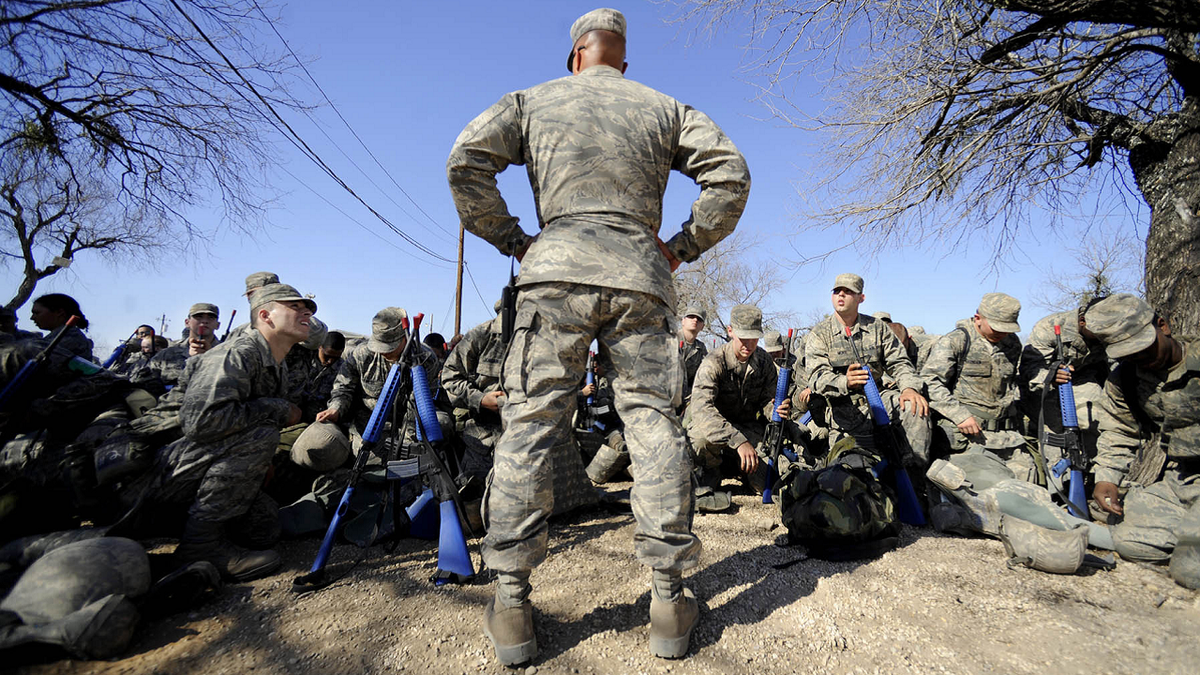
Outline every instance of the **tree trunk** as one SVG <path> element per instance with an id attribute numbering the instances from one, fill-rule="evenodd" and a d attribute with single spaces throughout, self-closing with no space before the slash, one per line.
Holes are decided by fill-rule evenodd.
<path id="1" fill-rule="evenodd" d="M 25 275 L 15 294 L 9 302 L 4 305 L 5 308 L 15 310 L 21 307 L 31 296 L 37 284 L 41 277 L 36 270 L 31 273 L 27 270 Z"/>
<path id="2" fill-rule="evenodd" d="M 1166 317 L 1173 331 L 1187 335 L 1200 335 L 1200 119 L 1193 115 L 1186 125 L 1182 123 L 1173 143 L 1144 144 L 1130 151 L 1130 165 L 1144 198 L 1151 209 L 1151 221 L 1146 244 L 1145 280 L 1148 302 Z"/>

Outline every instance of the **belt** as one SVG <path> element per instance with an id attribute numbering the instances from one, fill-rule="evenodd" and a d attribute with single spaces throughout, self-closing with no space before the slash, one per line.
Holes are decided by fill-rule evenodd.
<path id="1" fill-rule="evenodd" d="M 1015 430 L 1019 430 L 1019 416 L 1015 415 L 1010 415 L 1003 417 L 998 417 L 972 406 L 963 404 L 968 409 L 984 431 L 993 432 Z"/>

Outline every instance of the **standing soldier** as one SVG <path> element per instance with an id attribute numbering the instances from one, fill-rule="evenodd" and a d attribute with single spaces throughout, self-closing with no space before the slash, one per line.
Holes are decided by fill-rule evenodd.
<path id="1" fill-rule="evenodd" d="M 974 317 L 957 322 L 955 329 L 942 336 L 933 347 L 921 373 L 929 389 L 931 405 L 938 416 L 935 432 L 937 447 L 956 455 L 969 451 L 970 456 L 950 459 L 974 477 L 973 482 L 979 485 L 984 474 L 996 479 L 1017 477 L 1028 481 L 1032 476 L 1032 463 L 1021 450 L 1024 445 L 1018 408 L 1017 368 L 1021 350 L 1018 319 L 1020 304 L 1017 299 L 1002 293 L 984 294 Z"/>
<path id="2" fill-rule="evenodd" d="M 691 530 L 692 495 L 688 449 L 675 411 L 682 399 L 682 371 L 675 335 L 671 272 L 682 262 L 691 262 L 732 232 L 746 204 L 750 181 L 745 159 L 709 117 L 659 92 L 624 78 L 626 18 L 613 9 L 597 9 L 579 18 L 571 27 L 572 46 L 567 65 L 573 75 L 507 95 L 465 127 L 453 147 L 446 167 L 452 194 L 463 226 L 507 254 L 522 260 L 515 327 L 500 383 L 509 400 L 501 411 L 505 429 L 496 449 L 483 550 L 486 565 L 499 573 L 496 594 L 485 610 L 484 627 L 502 664 L 530 661 L 538 652 L 532 622 L 530 573 L 547 555 L 547 521 L 555 498 L 548 478 L 554 454 L 577 452 L 571 438 L 572 414 L 590 343 L 597 339 L 602 357 L 613 363 L 617 411 L 626 424 L 635 483 L 630 499 L 637 522 L 635 546 L 639 560 L 653 569 L 650 650 L 660 657 L 683 657 L 699 614 L 694 596 L 682 586 L 682 570 L 696 566 L 701 545 Z M 535 237 L 525 235 L 498 192 L 495 176 L 511 164 L 527 165 L 542 233 Z M 695 180 L 702 190 L 681 230 L 665 243 L 656 236 L 661 226 L 662 200 L 672 167 Z"/>
<path id="3" fill-rule="evenodd" d="M 1111 529 L 1116 549 L 1125 559 L 1160 563 L 1169 561 L 1170 576 L 1188 588 L 1200 588 L 1200 473 L 1200 341 L 1172 337 L 1169 327 L 1143 300 L 1128 294 L 1118 294 L 1101 301 L 1087 312 L 1089 330 L 1106 346 L 1107 356 L 1119 363 L 1106 382 L 1094 475 L 1094 500 L 1104 511 L 1124 518 Z M 1142 460 L 1157 453 L 1165 453 L 1165 464 L 1142 484 L 1129 484 L 1129 467 L 1136 456 Z M 1119 489 L 1128 488 L 1122 505 Z"/>
<path id="4" fill-rule="evenodd" d="M 695 379 L 696 373 L 701 363 L 707 355 L 708 351 L 699 335 L 706 323 L 706 313 L 700 306 L 693 304 L 685 308 L 680 330 L 678 334 L 681 345 L 681 356 L 683 361 L 684 373 L 683 407 L 686 407 L 690 401 L 692 387 Z"/>
<path id="5" fill-rule="evenodd" d="M 830 430 L 829 443 L 831 447 L 844 435 L 853 436 L 860 447 L 874 448 L 874 425 L 864 391 L 868 376 L 862 365 L 870 366 L 889 416 L 900 421 L 908 447 L 895 449 L 908 464 L 927 464 L 930 433 L 929 404 L 922 394 L 924 387 L 899 340 L 885 321 L 863 315 L 857 310 L 865 298 L 863 278 L 855 274 L 847 273 L 835 277 L 831 298 L 835 312 L 812 328 L 805 340 L 805 365 L 812 394 L 822 396 L 827 403 L 820 422 Z M 867 363 L 858 363 L 850 339 L 855 340 L 858 352 Z M 846 327 L 850 327 L 851 339 L 846 336 Z"/>

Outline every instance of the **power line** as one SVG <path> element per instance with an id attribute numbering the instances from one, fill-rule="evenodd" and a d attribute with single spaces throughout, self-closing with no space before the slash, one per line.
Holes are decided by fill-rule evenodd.
<path id="1" fill-rule="evenodd" d="M 270 18 L 256 1 L 255 7 L 295 61 L 355 139 L 376 164 L 416 209 L 438 228 L 447 241 L 456 242 L 455 236 L 428 214 L 397 181 L 382 163 L 378 159 L 340 111 L 295 52 Z M 328 134 L 321 130 L 326 137 L 374 186 L 416 223 L 436 236 L 439 235 L 418 221 L 377 185 L 355 161 L 330 138 Z"/>
<path id="2" fill-rule="evenodd" d="M 176 0 L 169 0 L 176 10 L 181 14 L 204 41 L 224 62 L 228 67 L 271 115 L 264 117 L 284 135 L 287 140 L 320 168 L 325 173 L 391 230 L 419 251 L 433 258 L 444 262 L 457 264 L 457 260 L 442 256 L 409 235 L 389 220 L 357 194 L 303 139 L 287 122 L 257 88 L 212 40 L 190 15 L 186 13 Z M 221 75 L 214 72 L 214 76 L 224 82 L 247 103 L 254 105 L 239 89 Z M 186 41 L 181 41 L 186 48 L 194 52 Z M 158 16 L 152 7 L 148 9 L 151 13 Z M 203 59 L 197 52 L 196 56 Z"/>

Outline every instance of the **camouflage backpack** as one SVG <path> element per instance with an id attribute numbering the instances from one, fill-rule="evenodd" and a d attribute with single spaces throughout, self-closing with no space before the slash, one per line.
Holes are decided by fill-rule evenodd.
<path id="1" fill-rule="evenodd" d="M 809 470 L 797 465 L 781 478 L 780 503 L 783 524 L 787 527 L 789 543 L 806 546 L 809 556 L 829 560 L 847 560 L 875 557 L 897 546 L 899 530 L 894 493 L 874 476 L 872 468 L 881 460 L 855 444 L 853 438 L 847 437 L 838 442 L 816 469 Z"/>

